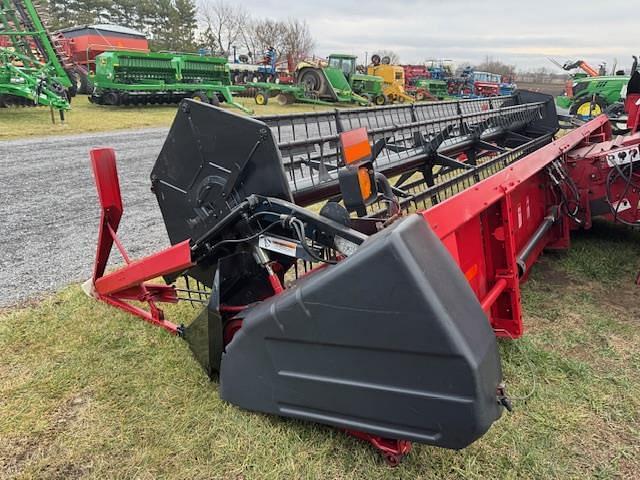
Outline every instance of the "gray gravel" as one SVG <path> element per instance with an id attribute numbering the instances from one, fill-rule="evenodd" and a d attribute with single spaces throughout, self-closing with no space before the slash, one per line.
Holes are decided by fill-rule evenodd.
<path id="1" fill-rule="evenodd" d="M 150 190 L 149 174 L 168 131 L 165 127 L 141 130 L 54 137 L 0 142 L 0 306 L 9 306 L 57 290 L 70 283 L 85 280 L 90 277 L 95 254 L 99 214 L 97 198 L 88 156 L 90 148 L 102 146 L 113 147 L 116 151 L 125 211 L 119 231 L 123 242 L 132 257 L 138 257 L 152 252 L 169 244 L 156 200 Z M 111 260 L 120 263 L 121 259 L 114 253 Z"/>

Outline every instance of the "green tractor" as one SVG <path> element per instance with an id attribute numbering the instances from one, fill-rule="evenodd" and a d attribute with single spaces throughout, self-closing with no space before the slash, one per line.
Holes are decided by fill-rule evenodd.
<path id="1" fill-rule="evenodd" d="M 620 75 L 616 76 L 600 76 L 596 77 L 582 76 L 577 78 L 573 78 L 570 85 L 567 85 L 567 92 L 563 95 L 556 98 L 556 102 L 559 107 L 569 109 L 570 114 L 582 117 L 593 117 L 602 113 L 611 105 L 620 101 L 623 88 L 628 84 L 630 77 L 626 75 Z"/>
<path id="2" fill-rule="evenodd" d="M 308 92 L 312 92 L 321 100 L 344 103 L 357 103 L 363 105 L 367 105 L 371 103 L 378 105 L 385 105 L 389 99 L 383 94 L 384 83 L 381 77 L 357 73 L 356 66 L 357 56 L 342 54 L 330 54 L 328 61 L 328 65 L 321 68 L 310 63 L 305 62 L 297 66 L 297 82 Z"/>

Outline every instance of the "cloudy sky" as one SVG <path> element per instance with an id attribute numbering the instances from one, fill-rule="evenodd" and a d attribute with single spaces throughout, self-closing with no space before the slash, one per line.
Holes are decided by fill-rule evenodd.
<path id="1" fill-rule="evenodd" d="M 622 67 L 630 67 L 632 53 L 640 54 L 640 17 L 638 13 L 638 0 L 527 0 L 375 0 L 361 1 L 337 0 L 292 1 L 278 0 L 245 0 L 242 2 L 255 17 L 285 18 L 291 16 L 306 19 L 316 40 L 318 54 L 327 55 L 333 51 L 363 55 L 379 49 L 390 49 L 398 52 L 403 63 L 423 61 L 430 58 L 451 59 L 460 62 L 479 62 L 488 55 L 505 62 L 515 64 L 521 69 L 544 67 L 555 69 L 546 57 L 551 56 L 560 61 L 582 58 L 596 66 L 605 60 L 611 69 L 615 57 Z"/>

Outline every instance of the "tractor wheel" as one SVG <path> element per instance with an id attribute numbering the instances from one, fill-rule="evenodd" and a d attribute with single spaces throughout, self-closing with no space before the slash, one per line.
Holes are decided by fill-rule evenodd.
<path id="1" fill-rule="evenodd" d="M 374 54 L 371 58 L 371 62 L 374 66 L 378 66 L 381 62 L 381 58 L 378 54 Z"/>
<path id="2" fill-rule="evenodd" d="M 579 116 L 580 117 L 594 117 L 603 113 L 607 106 L 606 101 L 600 97 L 596 95 L 595 98 L 589 96 L 581 98 L 573 103 L 570 109 L 570 114 Z"/>
<path id="3" fill-rule="evenodd" d="M 215 93 L 213 93 L 210 98 L 210 104 L 215 106 L 219 106 L 221 102 L 220 97 Z"/>
<path id="4" fill-rule="evenodd" d="M 381 59 L 381 63 L 385 65 L 389 65 L 391 62 L 391 60 L 389 56 L 386 56 Z"/>
<path id="5" fill-rule="evenodd" d="M 81 86 L 80 75 L 76 69 L 69 69 L 65 71 L 71 82 L 71 85 L 68 90 L 69 97 L 74 97 L 80 92 Z"/>
<path id="6" fill-rule="evenodd" d="M 374 98 L 374 101 L 375 105 L 380 106 L 384 105 L 388 103 L 388 99 L 386 95 L 382 94 L 380 94 Z"/>
<path id="7" fill-rule="evenodd" d="M 268 95 L 264 92 L 257 92 L 254 98 L 256 104 L 259 105 L 263 106 L 268 104 Z"/>
<path id="8" fill-rule="evenodd" d="M 233 77 L 233 84 L 237 84 L 236 85 L 244 83 L 243 82 L 243 78 L 241 74 L 235 74 Z"/>
<path id="9" fill-rule="evenodd" d="M 326 83 L 325 79 L 323 75 L 318 69 L 312 68 L 303 69 L 298 79 L 298 83 L 304 87 L 306 91 L 315 92 L 320 95 L 325 91 L 326 87 Z"/>
<path id="10" fill-rule="evenodd" d="M 191 99 L 192 99 L 199 102 L 206 103 L 210 103 L 210 100 L 205 91 L 195 91 L 195 92 L 191 94 Z"/>

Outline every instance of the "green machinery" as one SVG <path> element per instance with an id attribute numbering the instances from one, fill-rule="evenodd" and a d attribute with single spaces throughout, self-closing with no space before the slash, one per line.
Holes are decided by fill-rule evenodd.
<path id="1" fill-rule="evenodd" d="M 591 117 L 596 116 L 604 112 L 607 107 L 620 101 L 623 88 L 628 84 L 630 77 L 626 75 L 618 75 L 616 76 L 599 76 L 595 77 L 581 76 L 577 78 L 573 78 L 566 94 L 557 97 L 556 102 L 559 107 L 569 109 L 571 115 L 577 115 L 583 117 Z"/>
<path id="2" fill-rule="evenodd" d="M 265 104 L 269 98 L 275 96 L 280 104 L 284 104 L 297 102 L 327 105 L 335 103 L 354 103 L 365 106 L 374 103 L 378 105 L 384 105 L 388 100 L 383 92 L 384 84 L 382 77 L 357 73 L 356 68 L 357 56 L 341 54 L 333 54 L 329 56 L 327 66 L 321 66 L 308 62 L 303 62 L 297 66 L 296 71 L 297 85 L 284 85 L 269 83 L 250 83 L 246 85 L 256 90 L 255 99 L 257 104 Z"/>
<path id="3" fill-rule="evenodd" d="M 320 68 L 311 64 L 302 64 L 298 66 L 297 71 L 298 83 L 304 86 L 307 91 L 315 92 L 320 99 L 343 103 L 358 103 L 364 105 L 371 103 L 382 105 L 387 102 L 383 92 L 383 78 L 375 76 L 357 73 L 356 67 L 357 57 L 353 55 L 341 54 L 331 54 L 328 59 L 327 67 Z"/>
<path id="4" fill-rule="evenodd" d="M 320 105 L 332 105 L 332 102 L 320 99 L 317 93 L 306 89 L 301 85 L 294 85 L 280 84 L 265 82 L 249 82 L 246 86 L 254 92 L 254 98 L 257 105 L 266 105 L 270 98 L 275 98 L 276 102 L 282 106 L 295 103 L 306 103 Z"/>
<path id="5" fill-rule="evenodd" d="M 438 100 L 446 100 L 452 98 L 449 94 L 447 82 L 443 80 L 418 78 L 412 82 L 412 86 L 415 91 L 416 100 L 421 101 L 429 99 L 427 95 L 428 94 Z"/>
<path id="6" fill-rule="evenodd" d="M 225 58 L 173 53 L 147 53 L 131 51 L 109 51 L 96 56 L 96 71 L 93 81 L 95 88 L 90 98 L 90 102 L 101 105 L 126 105 L 171 104 L 178 103 L 184 98 L 191 98 L 216 105 L 225 102 L 248 113 L 253 112 L 234 100 L 233 93 L 243 91 L 245 87 L 231 85 L 229 67 Z"/>
<path id="7" fill-rule="evenodd" d="M 72 82 L 65 68 L 70 66 L 59 45 L 53 41 L 42 20 L 39 7 L 30 0 L 0 0 L 0 106 L 21 105 L 39 105 L 48 106 L 59 111 L 62 120 L 64 111 L 70 109 L 70 98 L 75 95 Z"/>

